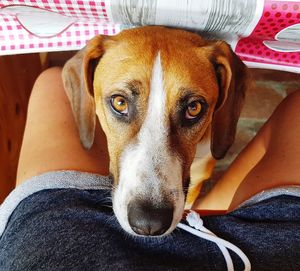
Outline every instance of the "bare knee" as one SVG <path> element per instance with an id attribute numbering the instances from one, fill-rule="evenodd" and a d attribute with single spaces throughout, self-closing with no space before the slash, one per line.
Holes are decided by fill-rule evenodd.
<path id="1" fill-rule="evenodd" d="M 52 67 L 43 71 L 38 77 L 36 81 L 38 82 L 41 81 L 41 82 L 56 78 L 61 77 L 61 73 L 62 69 L 61 67 Z"/>
<path id="2" fill-rule="evenodd" d="M 300 90 L 298 90 L 287 96 L 281 103 L 278 107 L 277 111 L 281 112 L 280 113 L 281 116 L 283 112 L 284 115 L 291 114 L 297 114 L 297 116 L 300 112 Z"/>
<path id="3" fill-rule="evenodd" d="M 37 108 L 35 107 L 42 108 L 50 105 L 54 98 L 57 99 L 57 97 L 63 100 L 65 95 L 61 77 L 61 68 L 57 67 L 53 67 L 46 70 L 41 73 L 36 80 L 32 90 L 29 102 L 29 111 L 32 107 Z"/>
<path id="4" fill-rule="evenodd" d="M 266 145 L 268 150 L 272 149 L 273 153 L 274 149 L 279 150 L 282 145 L 286 143 L 286 141 L 294 142 L 298 141 L 298 137 L 300 130 L 300 91 L 296 91 L 288 96 L 281 102 L 272 115 L 266 124 L 267 136 L 267 143 Z"/>
<path id="5" fill-rule="evenodd" d="M 61 70 L 63 70 L 59 67 L 54 67 L 47 69 L 40 74 L 36 80 L 32 91 L 31 95 L 35 95 L 40 92 L 47 91 L 51 87 L 53 88 L 57 83 L 61 82 Z"/>
<path id="6" fill-rule="evenodd" d="M 300 118 L 300 90 L 294 92 L 285 98 L 279 105 L 276 109 L 271 117 L 271 122 L 276 125 L 277 128 L 279 126 L 277 125 L 281 125 L 284 123 L 288 122 L 288 124 L 292 127 L 293 123 L 298 122 L 299 122 Z"/>

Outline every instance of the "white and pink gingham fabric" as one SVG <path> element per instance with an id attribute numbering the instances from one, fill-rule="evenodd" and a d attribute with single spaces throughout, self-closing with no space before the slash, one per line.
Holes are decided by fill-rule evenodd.
<path id="1" fill-rule="evenodd" d="M 22 53 L 50 51 L 78 50 L 84 46 L 88 40 L 98 34 L 113 35 L 120 31 L 119 25 L 111 23 L 108 18 L 106 0 L 98 1 L 94 1 L 80 0 L 76 1 L 64 0 L 5 0 L 0 2 L 0 7 L 5 11 L 5 8 L 19 5 L 33 7 L 60 14 L 69 17 L 71 23 L 62 32 L 50 37 L 40 37 L 26 28 L 15 12 L 0 12 L 0 54 L 4 55 Z"/>

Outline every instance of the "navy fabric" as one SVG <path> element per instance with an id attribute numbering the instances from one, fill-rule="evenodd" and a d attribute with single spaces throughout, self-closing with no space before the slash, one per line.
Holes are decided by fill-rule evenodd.
<path id="1" fill-rule="evenodd" d="M 0 271 L 13 270 L 114 270 L 203 270 L 226 270 L 225 262 L 219 249 L 214 243 L 201 239 L 182 230 L 176 230 L 171 235 L 161 238 L 141 238 L 128 235 L 121 229 L 112 212 L 109 190 L 52 189 L 40 191 L 24 199 L 14 211 L 0 240 Z M 203 218 L 205 226 L 220 237 L 225 239 L 240 247 L 249 258 L 254 271 L 275 270 L 300 270 L 300 199 L 292 196 L 278 196 L 245 208 L 240 209 L 228 215 L 207 217 Z M 243 270 L 243 264 L 233 252 L 232 256 L 237 270 Z"/>

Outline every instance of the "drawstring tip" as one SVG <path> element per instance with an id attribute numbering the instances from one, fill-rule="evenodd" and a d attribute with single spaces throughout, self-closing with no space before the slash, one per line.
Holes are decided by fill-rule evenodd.
<path id="1" fill-rule="evenodd" d="M 196 212 L 191 210 L 187 215 L 186 218 L 186 220 L 190 226 L 196 228 L 194 229 L 200 230 L 203 226 L 203 221 L 200 217 L 200 215 Z"/>
<path id="2" fill-rule="evenodd" d="M 233 263 L 230 255 L 227 249 L 234 251 L 241 259 L 244 263 L 245 267 L 244 271 L 251 271 L 251 264 L 249 260 L 242 250 L 233 244 L 221 238 L 217 237 L 214 233 L 209 230 L 203 225 L 203 221 L 198 213 L 194 211 L 190 210 L 186 215 L 186 220 L 189 225 L 190 226 L 180 223 L 176 226 L 201 238 L 211 241 L 217 244 L 221 251 L 225 259 L 228 271 L 234 271 Z"/>

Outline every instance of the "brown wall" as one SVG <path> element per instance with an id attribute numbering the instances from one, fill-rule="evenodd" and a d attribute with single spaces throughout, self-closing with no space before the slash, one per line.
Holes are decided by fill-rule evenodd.
<path id="1" fill-rule="evenodd" d="M 0 59 L 0 204 L 15 185 L 16 172 L 19 153 L 25 124 L 27 107 L 29 96 L 34 82 L 41 70 L 40 58 L 38 54 L 27 54 L 29 55 L 7 56 L 1 56 Z"/>

